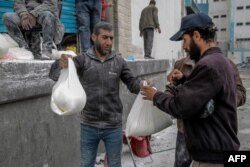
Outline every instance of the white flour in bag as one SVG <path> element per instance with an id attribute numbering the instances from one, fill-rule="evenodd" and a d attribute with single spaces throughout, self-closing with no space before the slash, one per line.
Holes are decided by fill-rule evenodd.
<path id="1" fill-rule="evenodd" d="M 14 47 L 16 48 L 9 48 L 8 54 L 12 55 L 12 57 L 13 55 L 15 59 L 20 60 L 33 60 L 34 58 L 34 57 L 31 51 L 28 50 L 24 48 Z"/>
<path id="2" fill-rule="evenodd" d="M 173 123 L 171 117 L 171 116 L 154 106 L 152 101 L 147 100 L 143 100 L 143 96 L 139 93 L 131 109 L 127 119 L 126 128 L 125 132 L 126 136 L 147 136 L 158 132 L 172 125 Z"/>
<path id="3" fill-rule="evenodd" d="M 77 75 L 75 67 L 73 60 L 70 57 L 68 63 L 68 68 L 66 69 L 62 69 L 61 72 L 60 76 L 57 82 L 54 86 L 52 91 L 51 100 L 51 105 L 52 111 L 59 115 L 69 115 L 81 112 L 84 107 L 86 103 L 86 95 Z"/>

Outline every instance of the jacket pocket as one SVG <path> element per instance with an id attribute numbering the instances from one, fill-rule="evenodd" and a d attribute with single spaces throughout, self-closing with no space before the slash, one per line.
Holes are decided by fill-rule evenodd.
<path id="1" fill-rule="evenodd" d="M 119 89 L 119 85 L 120 77 L 118 72 L 114 71 L 108 71 L 108 78 L 107 76 L 108 81 L 105 83 L 107 83 L 106 87 L 107 85 L 108 90 L 117 90 Z"/>

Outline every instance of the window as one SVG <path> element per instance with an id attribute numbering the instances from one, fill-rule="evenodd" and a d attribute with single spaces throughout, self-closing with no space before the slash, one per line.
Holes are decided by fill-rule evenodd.
<path id="1" fill-rule="evenodd" d="M 240 23 L 236 23 L 237 26 L 242 26 L 243 24 L 241 21 Z"/>
<path id="2" fill-rule="evenodd" d="M 226 31 L 226 28 L 222 28 L 221 31 Z"/>
<path id="3" fill-rule="evenodd" d="M 214 2 L 218 2 L 220 0 L 214 0 Z"/>
<path id="4" fill-rule="evenodd" d="M 201 4 L 207 4 L 208 2 L 208 0 L 196 0 L 196 3 Z"/>
<path id="5" fill-rule="evenodd" d="M 249 26 L 250 24 L 250 22 L 247 22 L 244 24 Z"/>
<path id="6" fill-rule="evenodd" d="M 220 16 L 217 15 L 213 16 L 213 18 L 220 18 L 218 17 Z"/>
<path id="7" fill-rule="evenodd" d="M 226 18 L 228 16 L 226 15 L 221 15 L 221 18 Z"/>
<path id="8" fill-rule="evenodd" d="M 237 38 L 236 41 L 250 41 L 250 38 Z"/>
<path id="9" fill-rule="evenodd" d="M 243 10 L 243 6 L 239 6 L 238 5 L 237 10 Z"/>
<path id="10" fill-rule="evenodd" d="M 250 9 L 250 5 L 249 5 L 245 7 L 247 8 L 245 9 Z"/>

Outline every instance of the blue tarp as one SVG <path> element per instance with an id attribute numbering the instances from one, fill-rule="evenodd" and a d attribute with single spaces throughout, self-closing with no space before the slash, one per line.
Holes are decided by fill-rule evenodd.
<path id="1" fill-rule="evenodd" d="M 76 33 L 77 31 L 76 19 L 75 8 L 75 0 L 62 0 L 62 7 L 60 19 L 61 21 L 64 25 L 65 29 L 65 33 Z M 6 29 L 3 23 L 2 18 L 3 14 L 6 12 L 13 12 L 13 0 L 0 0 L 0 32 L 6 32 Z"/>

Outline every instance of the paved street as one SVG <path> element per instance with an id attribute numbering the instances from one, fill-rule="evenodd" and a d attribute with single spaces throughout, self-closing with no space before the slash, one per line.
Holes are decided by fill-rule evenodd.
<path id="1" fill-rule="evenodd" d="M 137 167 L 172 167 L 174 162 L 175 143 L 176 133 L 176 120 L 173 125 L 165 130 L 153 135 L 151 141 L 151 145 L 153 153 L 151 161 L 150 157 L 142 158 L 135 157 Z M 245 105 L 239 108 L 238 107 L 239 132 L 238 134 L 241 144 L 240 150 L 250 150 L 250 97 L 247 95 L 247 100 Z M 244 85 L 247 90 L 247 94 L 250 94 L 250 68 L 239 68 Z M 129 151 L 128 146 L 124 145 L 123 150 L 123 154 L 122 161 L 123 167 L 133 167 L 133 163 Z M 102 155 L 97 158 L 103 159 L 104 155 L 103 153 Z M 104 165 L 102 164 L 98 165 L 95 167 L 100 167 Z"/>
<path id="2" fill-rule="evenodd" d="M 244 85 L 247 90 L 247 97 L 246 104 L 238 109 L 238 115 L 239 131 L 238 135 L 240 139 L 241 143 L 241 150 L 250 150 L 250 67 L 246 68 L 244 68 L 240 69 L 241 76 L 243 80 Z"/>

